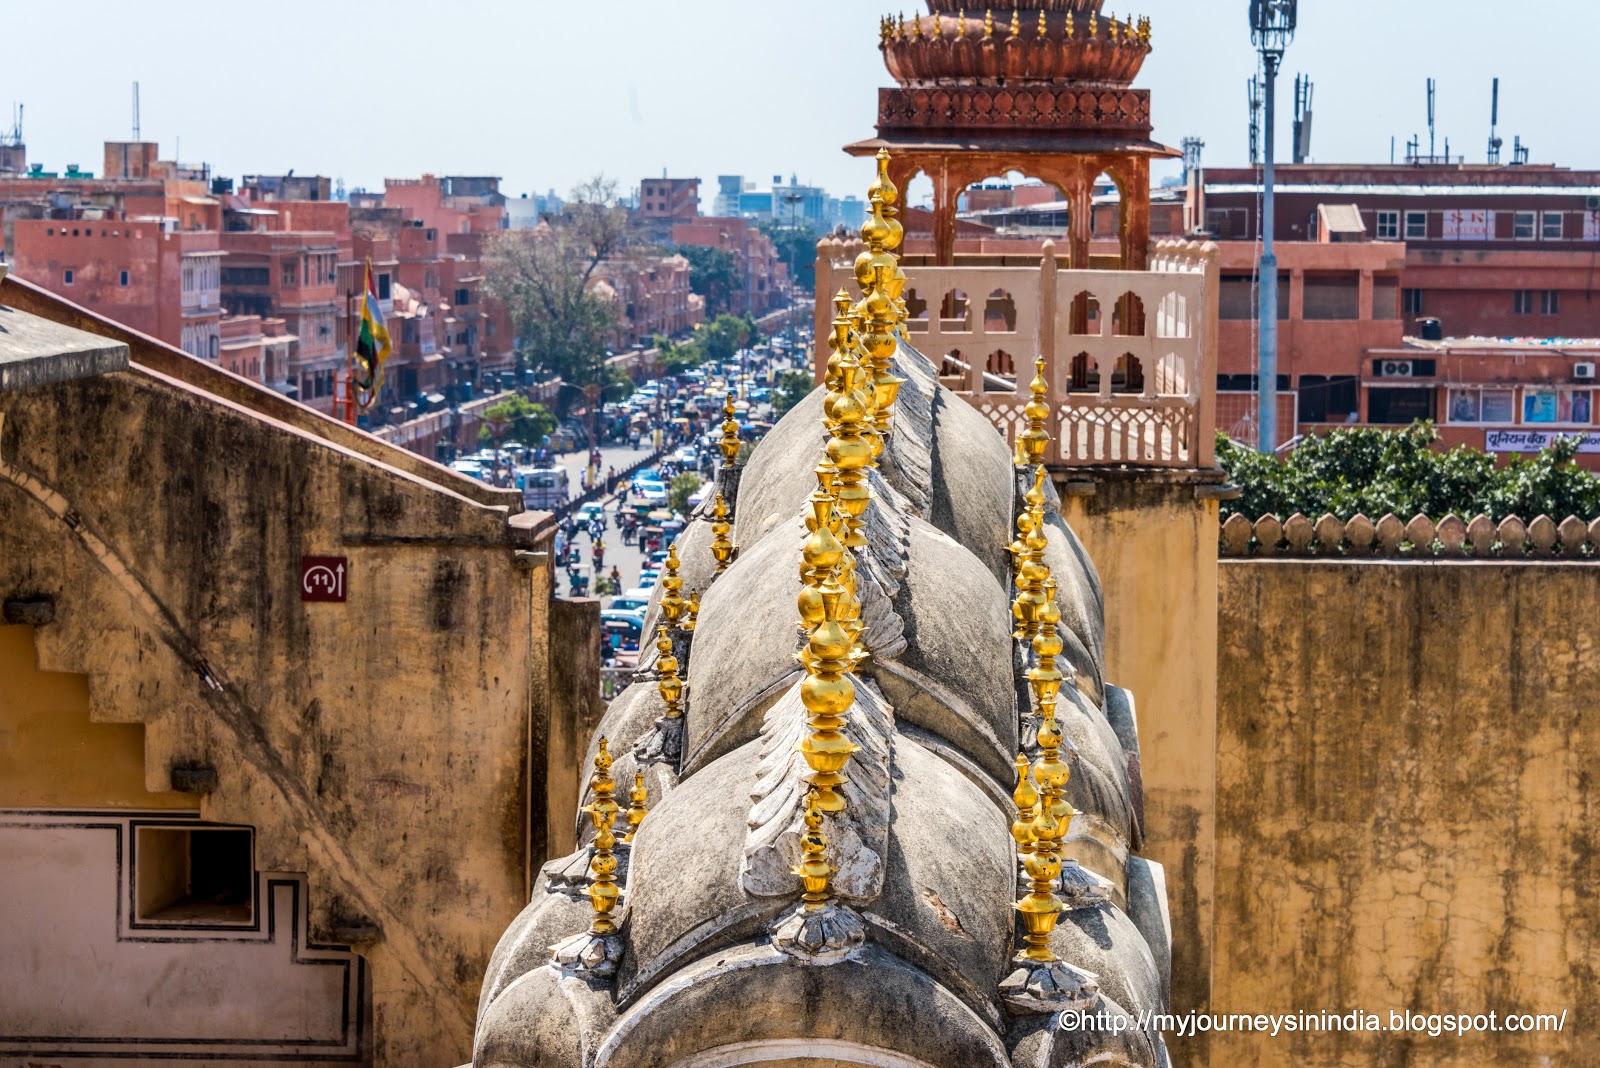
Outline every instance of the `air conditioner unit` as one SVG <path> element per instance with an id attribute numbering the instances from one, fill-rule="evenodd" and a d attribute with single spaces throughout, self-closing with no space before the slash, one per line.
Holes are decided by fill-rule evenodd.
<path id="1" fill-rule="evenodd" d="M 1592 195 L 1586 198 L 1586 209 L 1592 212 L 1600 210 L 1600 196 Z"/>
<path id="2" fill-rule="evenodd" d="M 1596 362 L 1579 362 L 1574 365 L 1573 373 L 1575 379 L 1584 380 L 1592 380 L 1596 378 Z"/>
<path id="3" fill-rule="evenodd" d="M 1413 362 L 1408 360 L 1382 360 L 1380 366 L 1380 377 L 1413 377 Z"/>

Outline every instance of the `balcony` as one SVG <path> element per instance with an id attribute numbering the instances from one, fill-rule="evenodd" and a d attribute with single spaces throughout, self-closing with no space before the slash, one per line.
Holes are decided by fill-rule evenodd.
<path id="1" fill-rule="evenodd" d="M 912 345 L 939 366 L 942 381 L 968 400 L 1013 444 L 1026 425 L 1024 411 L 1037 357 L 1043 353 L 1053 419 L 1047 463 L 1064 468 L 1121 466 L 1178 469 L 1214 467 L 1219 256 L 1216 245 L 1164 240 L 1152 246 L 1148 271 L 1063 270 L 1049 241 L 1037 263 L 1023 266 L 964 265 L 907 267 L 907 334 Z M 854 289 L 853 263 L 861 242 L 828 240 L 819 245 L 817 337 L 826 337 L 832 313 L 829 297 L 839 288 Z"/>

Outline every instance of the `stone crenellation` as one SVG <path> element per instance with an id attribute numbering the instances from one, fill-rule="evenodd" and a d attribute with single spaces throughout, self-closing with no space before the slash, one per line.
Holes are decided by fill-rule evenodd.
<path id="1" fill-rule="evenodd" d="M 1436 522 L 1420 514 L 1406 522 L 1390 512 L 1375 522 L 1361 513 L 1345 521 L 1327 513 L 1315 521 L 1298 512 L 1284 520 L 1270 514 L 1253 521 L 1237 513 L 1221 524 L 1219 552 L 1223 558 L 1473 559 L 1478 560 L 1578 560 L 1600 562 L 1600 517 L 1586 522 L 1572 515 L 1558 522 L 1545 514 L 1526 522 L 1512 515 L 1497 523 L 1485 514 L 1468 520 L 1451 514 Z"/>

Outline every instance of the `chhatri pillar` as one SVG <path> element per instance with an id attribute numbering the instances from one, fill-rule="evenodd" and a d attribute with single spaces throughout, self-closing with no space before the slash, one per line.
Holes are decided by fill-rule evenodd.
<path id="1" fill-rule="evenodd" d="M 887 147 L 893 158 L 890 177 L 903 190 L 920 170 L 934 184 L 934 235 L 937 264 L 953 264 L 959 196 L 974 182 L 1014 170 L 1054 185 L 1069 204 L 1071 267 L 1088 268 L 1093 181 L 1104 172 L 1117 183 L 1122 199 L 1120 238 L 1123 269 L 1143 270 L 1149 238 L 1149 176 L 1151 159 L 1178 157 L 1181 153 L 1151 140 L 1150 92 L 1130 87 L 1152 47 L 1149 19 L 1120 22 L 1099 13 L 1104 0 L 1015 0 L 1005 11 L 969 14 L 959 0 L 928 0 L 929 14 L 910 19 L 885 19 L 880 23 L 881 51 L 898 87 L 879 90 L 878 137 L 848 145 L 849 154 L 868 157 Z"/>

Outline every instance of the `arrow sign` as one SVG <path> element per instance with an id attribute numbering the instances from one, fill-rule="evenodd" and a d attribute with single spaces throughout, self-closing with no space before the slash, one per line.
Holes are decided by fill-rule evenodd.
<path id="1" fill-rule="evenodd" d="M 346 602 L 347 559 L 343 557 L 303 556 L 301 563 L 300 591 L 302 602 Z"/>

